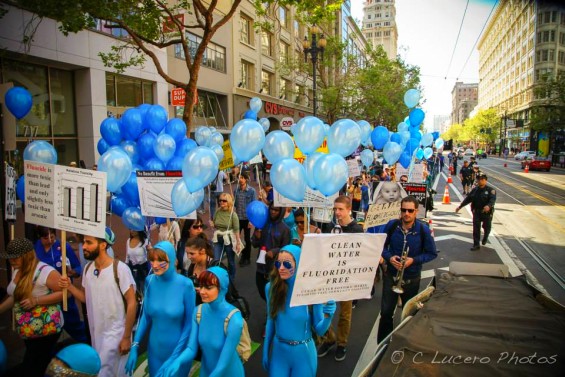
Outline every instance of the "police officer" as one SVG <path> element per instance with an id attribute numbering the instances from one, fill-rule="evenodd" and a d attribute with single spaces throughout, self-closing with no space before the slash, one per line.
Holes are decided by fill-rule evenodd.
<path id="1" fill-rule="evenodd" d="M 480 171 L 477 173 L 478 185 L 474 188 L 471 191 L 456 210 L 457 213 L 463 207 L 470 203 L 473 215 L 473 246 L 470 250 L 474 251 L 480 249 L 480 245 L 479 243 L 481 222 L 484 232 L 482 240 L 482 246 L 487 243 L 491 227 L 494 210 L 494 206 L 496 201 L 496 193 L 494 189 L 487 185 L 487 175 Z"/>
<path id="2" fill-rule="evenodd" d="M 473 177 L 474 173 L 472 168 L 469 165 L 467 160 L 465 160 L 459 174 L 460 178 L 463 188 L 463 194 L 469 194 L 471 190 L 471 187 L 473 183 Z"/>

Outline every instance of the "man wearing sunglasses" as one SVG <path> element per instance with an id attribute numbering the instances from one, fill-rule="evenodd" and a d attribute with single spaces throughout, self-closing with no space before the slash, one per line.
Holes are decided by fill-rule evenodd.
<path id="1" fill-rule="evenodd" d="M 343 361 L 346 356 L 348 339 L 350 332 L 353 301 L 343 301 L 339 303 L 339 318 L 337 328 L 337 335 L 332 324 L 323 338 L 321 338 L 321 343 L 317 351 L 319 357 L 323 357 L 329 353 L 329 351 L 336 347 L 334 359 L 337 361 Z M 352 202 L 350 198 L 344 195 L 341 195 L 335 199 L 334 206 L 334 212 L 336 223 L 330 233 L 363 233 L 363 228 L 351 217 L 352 209 Z"/>
<path id="2" fill-rule="evenodd" d="M 382 255 L 386 262 L 387 268 L 383 277 L 383 288 L 380 317 L 377 339 L 380 344 L 393 330 L 393 319 L 399 295 L 403 305 L 419 292 L 422 265 L 436 258 L 437 254 L 435 242 L 427 225 L 420 221 L 416 220 L 419 204 L 418 200 L 412 196 L 408 196 L 402 199 L 400 219 L 391 220 L 386 225 L 384 231 L 387 235 Z M 397 275 L 398 270 L 402 268 L 401 256 L 404 250 L 408 250 L 407 257 L 405 261 L 401 285 L 403 290 L 401 294 L 395 293 L 392 289 L 398 283 L 393 280 Z"/>

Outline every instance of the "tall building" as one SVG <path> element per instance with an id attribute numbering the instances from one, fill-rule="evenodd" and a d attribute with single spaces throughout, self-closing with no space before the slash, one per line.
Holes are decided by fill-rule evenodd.
<path id="1" fill-rule="evenodd" d="M 433 126 L 433 128 L 432 132 L 438 132 L 441 134 L 445 132 L 446 132 L 449 127 L 451 118 L 450 115 L 434 115 Z"/>
<path id="2" fill-rule="evenodd" d="M 363 5 L 363 17 L 362 28 L 363 34 L 367 41 L 374 46 L 381 45 L 389 58 L 394 60 L 397 56 L 397 50 L 398 32 L 396 22 L 396 9 L 394 0 L 366 0 Z"/>
<path id="3" fill-rule="evenodd" d="M 478 101 L 478 84 L 474 83 L 470 83 L 456 82 L 456 83 L 452 91 L 452 109 L 451 120 L 453 124 L 461 124 L 468 118 L 470 113 L 475 107 Z"/>
<path id="4" fill-rule="evenodd" d="M 499 3 L 478 44 L 480 89 L 479 105 L 480 109 L 496 108 L 503 119 L 508 121 L 501 123 L 500 146 L 525 150 L 536 149 L 538 136 L 531 132 L 529 125 L 530 112 L 535 105 L 534 86 L 547 76 L 554 77 L 565 72 L 565 7 L 552 1 L 514 1 L 504 0 Z"/>

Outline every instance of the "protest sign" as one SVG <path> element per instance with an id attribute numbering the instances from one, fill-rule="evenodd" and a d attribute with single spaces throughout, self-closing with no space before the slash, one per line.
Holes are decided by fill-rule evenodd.
<path id="1" fill-rule="evenodd" d="M 374 192 L 373 197 L 372 203 L 377 204 L 389 203 L 399 201 L 403 198 L 407 196 L 406 192 L 400 184 L 400 183 L 389 181 L 380 181 Z"/>
<path id="2" fill-rule="evenodd" d="M 412 172 L 412 176 L 410 178 L 409 172 L 409 168 L 404 168 L 400 163 L 396 163 L 396 178 L 399 182 L 403 175 L 409 178 L 409 182 L 415 182 L 417 183 L 424 182 L 423 168 L 423 164 L 413 164 Z"/>
<path id="3" fill-rule="evenodd" d="M 331 208 L 313 208 L 311 214 L 312 220 L 317 222 L 324 223 L 330 223 L 332 222 L 333 214 L 333 209 Z"/>
<path id="4" fill-rule="evenodd" d="M 365 217 L 365 220 L 363 225 L 365 230 L 371 227 L 387 224 L 386 223 L 393 219 L 398 219 L 400 215 L 400 201 L 391 203 L 375 204 L 370 206 L 368 211 Z"/>
<path id="5" fill-rule="evenodd" d="M 324 208 L 333 208 L 333 204 L 338 195 L 337 193 L 329 197 L 325 197 L 322 193 L 316 190 L 306 187 L 306 191 L 304 201 L 300 202 L 293 201 L 287 198 L 280 194 L 277 190 L 273 188 L 274 196 L 274 203 L 276 207 L 301 207 Z"/>
<path id="6" fill-rule="evenodd" d="M 413 196 L 417 199 L 419 203 L 418 218 L 422 218 L 425 217 L 426 208 L 427 190 L 427 185 L 424 183 L 402 183 L 402 185 L 407 194 Z"/>
<path id="7" fill-rule="evenodd" d="M 172 207 L 171 194 L 173 187 L 178 180 L 182 178 L 182 171 L 136 171 L 137 178 L 141 212 L 145 216 L 172 218 L 179 218 L 175 213 Z M 188 215 L 180 218 L 196 219 L 196 212 L 194 211 Z"/>
<path id="8" fill-rule="evenodd" d="M 330 300 L 341 301 L 369 298 L 379 261 L 387 234 L 347 233 L 339 234 L 305 234 L 300 261 L 296 271 L 296 278 L 290 304 L 291 307 L 305 305 L 325 303 Z"/>
<path id="9" fill-rule="evenodd" d="M 6 164 L 5 179 L 6 186 L 5 189 L 5 220 L 16 220 L 16 185 L 17 175 L 15 169 L 9 165 Z"/>
<path id="10" fill-rule="evenodd" d="M 346 162 L 348 166 L 348 176 L 351 177 L 357 177 L 361 175 L 361 171 L 358 158 L 357 157 L 350 159 L 346 160 Z"/>
<path id="11" fill-rule="evenodd" d="M 34 162 L 25 160 L 24 164 L 25 184 L 25 221 L 29 223 L 82 234 L 103 238 L 105 234 L 106 220 L 106 208 L 107 176 L 105 172 Z"/>

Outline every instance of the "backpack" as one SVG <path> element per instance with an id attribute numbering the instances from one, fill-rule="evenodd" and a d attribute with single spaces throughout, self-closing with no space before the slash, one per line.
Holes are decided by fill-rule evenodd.
<path id="1" fill-rule="evenodd" d="M 400 224 L 400 220 L 395 220 L 390 229 L 388 230 L 386 240 L 384 246 L 384 248 L 388 247 L 392 235 L 397 228 Z M 421 243 L 422 247 L 423 247 L 425 240 L 425 238 L 424 227 L 428 225 L 421 220 L 416 218 L 416 222 L 420 224 L 421 228 L 420 229 L 420 233 Z"/>
<path id="2" fill-rule="evenodd" d="M 240 358 L 243 362 L 247 362 L 251 354 L 251 339 L 250 337 L 247 323 L 245 319 L 243 319 L 243 327 L 239 342 L 237 346 L 237 351 Z M 240 309 L 234 308 L 227 316 L 224 321 L 224 333 L 227 337 L 227 330 L 229 322 L 231 318 Z M 202 316 L 202 305 L 199 305 L 197 310 L 196 317 L 197 323 L 200 324 L 200 320 Z"/>

